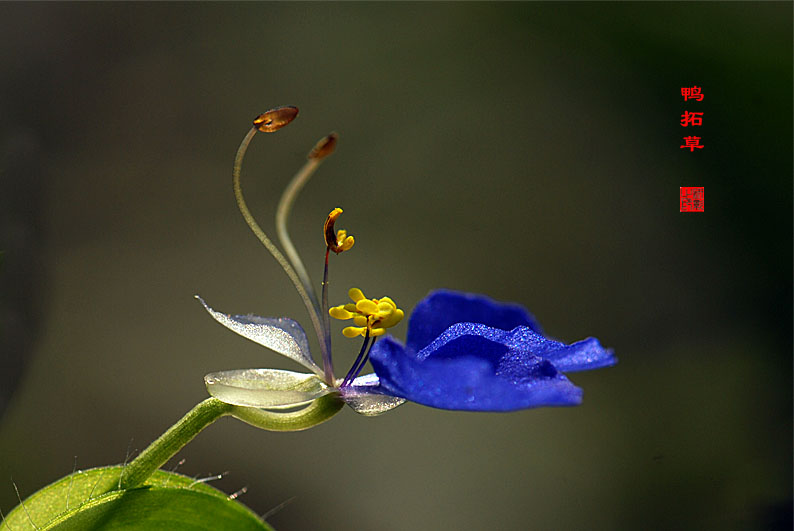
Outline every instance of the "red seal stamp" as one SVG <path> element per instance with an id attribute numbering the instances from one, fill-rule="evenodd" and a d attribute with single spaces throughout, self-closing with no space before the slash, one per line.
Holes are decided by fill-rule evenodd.
<path id="1" fill-rule="evenodd" d="M 704 187 L 680 187 L 680 212 L 704 212 Z"/>

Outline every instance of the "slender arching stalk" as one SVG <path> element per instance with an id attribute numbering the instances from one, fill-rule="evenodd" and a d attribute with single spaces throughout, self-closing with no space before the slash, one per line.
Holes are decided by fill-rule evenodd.
<path id="1" fill-rule="evenodd" d="M 265 127 L 271 124 L 258 125 L 258 122 L 271 113 L 276 113 L 285 108 L 268 111 L 255 120 L 254 125 L 244 138 L 239 147 L 235 158 L 233 172 L 233 187 L 239 209 L 249 227 L 259 240 L 276 260 L 285 272 L 297 290 L 306 307 L 319 341 L 324 361 L 330 357 L 330 353 L 326 353 L 327 345 L 325 338 L 325 334 L 321 318 L 315 305 L 297 273 L 290 263 L 268 237 L 255 220 L 248 207 L 243 196 L 240 181 L 240 177 L 243 158 L 252 139 L 258 131 L 272 132 L 285 125 L 298 113 L 296 108 L 292 117 L 277 127 Z M 326 384 L 334 385 L 334 378 L 331 368 L 327 366 L 323 368 Z"/>
<path id="2" fill-rule="evenodd" d="M 320 306 L 313 288 L 310 277 L 301 259 L 290 238 L 287 227 L 289 215 L 294 203 L 301 191 L 324 159 L 334 151 L 338 135 L 332 132 L 317 142 L 307 157 L 307 161 L 293 177 L 285 189 L 278 204 L 276 214 L 276 231 L 285 253 L 299 276 L 316 308 L 320 311 Z"/>
<path id="3" fill-rule="evenodd" d="M 320 165 L 321 159 L 309 158 L 291 180 L 281 197 L 276 212 L 276 229 L 277 235 L 286 255 L 295 269 L 306 290 L 308 295 L 318 312 L 320 308 L 319 302 L 312 286 L 310 277 L 302 261 L 289 236 L 287 227 L 288 217 L 295 200 L 305 184 Z"/>
<path id="4" fill-rule="evenodd" d="M 329 358 L 323 360 L 324 367 L 330 367 L 331 374 L 333 371 L 333 363 L 330 355 L 331 353 L 331 346 L 330 323 L 328 300 L 328 287 L 329 283 L 328 278 L 329 262 L 330 248 L 326 248 L 324 263 L 324 267 L 321 292 L 321 316 L 323 320 L 323 324 L 325 329 L 325 335 L 323 339 L 326 345 L 325 354 L 326 352 Z"/>
<path id="5" fill-rule="evenodd" d="M 324 378 L 333 377 L 333 366 L 331 356 L 330 324 L 327 312 L 328 250 L 326 252 L 322 286 L 322 300 L 318 301 L 309 275 L 301 259 L 290 238 L 287 227 L 289 215 L 293 205 L 298 195 L 324 159 L 334 151 L 339 136 L 333 132 L 317 142 L 309 154 L 307 162 L 303 166 L 292 178 L 281 197 L 276 211 L 276 226 L 277 234 L 287 256 L 296 271 L 321 319 L 324 336 L 319 340 L 326 345 L 322 351 Z"/>

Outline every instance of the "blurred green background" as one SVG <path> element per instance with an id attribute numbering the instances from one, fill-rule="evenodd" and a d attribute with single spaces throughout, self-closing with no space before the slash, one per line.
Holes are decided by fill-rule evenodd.
<path id="1" fill-rule="evenodd" d="M 369 530 L 434 529 L 790 529 L 792 484 L 792 229 L 792 3 L 365 4 L 0 4 L 0 247 L 6 251 L 0 282 L 3 416 L 0 420 L 0 508 L 7 513 L 17 502 L 11 477 L 24 497 L 73 469 L 122 462 L 128 449 L 140 450 L 206 395 L 201 377 L 214 370 L 255 367 L 298 368 L 215 324 L 191 296 L 198 292 L 220 311 L 309 319 L 283 273 L 249 233 L 234 204 L 231 186 L 232 158 L 254 115 L 279 104 L 300 106 L 298 121 L 276 135 L 255 138 L 242 176 L 249 204 L 267 230 L 282 188 L 318 138 L 335 129 L 341 135 L 338 148 L 300 198 L 292 216 L 293 238 L 316 279 L 322 268 L 321 224 L 333 206 L 346 209 L 340 223 L 357 237 L 355 250 L 333 259 L 331 301 L 340 304 L 353 284 L 372 296 L 387 294 L 408 310 L 432 288 L 448 287 L 524 303 L 551 334 L 569 342 L 593 335 L 617 351 L 618 367 L 571 376 L 586 392 L 582 407 L 485 414 L 440 411 L 409 404 L 374 420 L 346 412 L 305 434 L 272 434 L 224 418 L 183 450 L 181 472 L 199 477 L 229 471 L 216 485 L 230 493 L 248 486 L 241 500 L 262 515 L 290 498 L 291 502 L 268 520 L 279 529 Z M 678 186 L 706 186 L 705 214 L 678 213 Z M 340 372 L 353 360 L 357 346 L 336 334 L 335 359 Z M 704 112 L 704 127 L 683 129 L 677 121 L 684 110 Z M 692 154 L 677 147 L 689 133 L 702 136 L 705 149 Z M 704 102 L 683 102 L 680 87 L 703 86 Z"/>

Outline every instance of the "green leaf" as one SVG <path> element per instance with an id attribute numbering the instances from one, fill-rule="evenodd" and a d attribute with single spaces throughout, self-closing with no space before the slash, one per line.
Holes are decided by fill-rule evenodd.
<path id="1" fill-rule="evenodd" d="M 229 499 L 228 495 L 202 482 L 179 474 L 158 470 L 140 487 L 122 490 L 118 489 L 121 466 L 112 466 L 77 472 L 59 480 L 33 494 L 11 512 L 0 526 L 0 531 L 45 530 L 159 530 L 273 530 L 252 511 L 237 501 Z"/>

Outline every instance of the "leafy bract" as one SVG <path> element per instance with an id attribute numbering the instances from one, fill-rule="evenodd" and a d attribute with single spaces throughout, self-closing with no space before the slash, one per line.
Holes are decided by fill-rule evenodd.
<path id="1" fill-rule="evenodd" d="M 254 342 L 296 361 L 316 374 L 322 376 L 323 372 L 312 359 L 309 350 L 308 341 L 304 330 L 296 321 L 286 318 L 266 318 L 253 315 L 232 315 L 219 312 L 209 307 L 201 297 L 195 296 L 216 321 L 233 331 Z"/>
<path id="2" fill-rule="evenodd" d="M 393 396 L 379 392 L 379 378 L 373 373 L 372 373 L 355 378 L 350 386 L 344 387 L 340 390 L 344 400 L 356 413 L 366 416 L 376 416 L 382 414 L 403 404 L 406 400 L 402 398 Z"/>
<path id="3" fill-rule="evenodd" d="M 315 399 L 334 391 L 315 375 L 275 369 L 240 369 L 211 373 L 205 376 L 205 384 L 210 395 L 226 403 L 241 406 L 271 409 L 290 408 L 307 404 Z"/>

